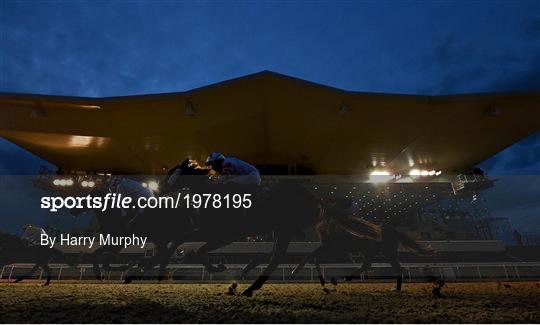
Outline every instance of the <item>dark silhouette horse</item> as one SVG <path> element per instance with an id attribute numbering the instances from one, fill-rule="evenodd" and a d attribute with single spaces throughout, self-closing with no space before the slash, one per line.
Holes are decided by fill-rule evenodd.
<path id="1" fill-rule="evenodd" d="M 102 246 L 97 249 L 91 254 L 91 258 L 93 265 L 93 269 L 97 279 L 103 279 L 100 263 L 104 271 L 115 270 L 124 271 L 124 278 L 123 283 L 128 284 L 135 278 L 129 274 L 130 267 L 138 261 L 140 267 L 147 269 L 159 265 L 159 273 L 158 280 L 163 280 L 165 269 L 174 251 L 183 240 L 183 235 L 192 229 L 192 225 L 187 215 L 190 211 L 182 211 L 170 208 L 156 209 L 146 208 L 143 214 L 134 219 L 130 219 L 130 216 L 122 216 L 120 209 L 111 209 L 103 211 L 96 209 L 94 211 L 99 226 L 97 233 L 110 234 L 114 236 L 127 236 L 134 234 L 141 236 L 147 236 L 150 242 L 154 244 L 156 253 L 154 257 L 144 261 L 141 259 L 133 261 L 124 266 L 112 268 L 110 265 L 123 248 L 122 246 Z M 109 190 L 105 187 L 92 191 L 92 196 L 103 196 L 107 194 Z M 77 214 L 83 211 L 79 210 L 71 212 Z M 185 216 L 180 215 L 184 212 Z"/>
<path id="2" fill-rule="evenodd" d="M 320 282 L 323 288 L 326 282 L 320 268 L 319 261 L 321 257 L 333 255 L 347 255 L 354 252 L 361 252 L 364 256 L 363 265 L 353 274 L 344 278 L 349 281 L 359 276 L 370 268 L 374 257 L 378 254 L 382 254 L 387 260 L 396 274 L 396 286 L 395 291 L 400 291 L 402 284 L 402 268 L 398 258 L 399 245 L 422 254 L 433 255 L 433 251 L 422 248 L 412 239 L 388 225 L 381 226 L 361 218 L 347 215 L 342 208 L 337 208 L 333 206 L 329 212 L 321 215 L 316 227 L 317 233 L 322 245 L 307 256 L 303 260 L 291 273 L 291 278 L 311 260 L 314 261 Z"/>
<path id="3" fill-rule="evenodd" d="M 249 208 L 220 208 L 208 207 L 199 209 L 199 220 L 198 227 L 185 238 L 186 241 L 202 241 L 207 242 L 194 253 L 195 258 L 210 272 L 219 272 L 225 270 L 225 265 L 215 266 L 207 262 L 205 257 L 208 252 L 227 245 L 237 240 L 242 240 L 251 235 L 258 234 L 274 233 L 274 243 L 270 261 L 263 273 L 255 280 L 253 284 L 243 291 L 242 295 L 251 296 L 255 290 L 260 289 L 276 268 L 286 253 L 287 248 L 293 236 L 315 223 L 320 212 L 320 201 L 302 185 L 294 182 L 281 182 L 266 191 L 250 187 L 224 184 L 211 184 L 208 179 L 208 170 L 199 167 L 192 161 L 187 159 L 176 168 L 179 172 L 180 177 L 169 185 L 173 188 L 188 187 L 192 193 L 219 195 L 223 198 L 228 194 L 249 194 L 253 201 Z"/>
<path id="4" fill-rule="evenodd" d="M 171 257 L 180 244 L 186 241 L 185 238 L 194 228 L 191 217 L 192 211 L 187 209 L 161 208 L 148 209 L 148 207 L 143 214 L 131 222 L 129 228 L 134 233 L 147 236 L 150 242 L 154 243 L 156 255 L 148 260 L 139 263 L 146 268 L 151 268 L 158 264 L 159 270 L 158 280 L 161 281 L 164 277 L 166 267 L 170 261 Z M 130 283 L 133 277 L 126 275 L 124 277 L 124 283 Z"/>
<path id="5" fill-rule="evenodd" d="M 0 232 L 0 265 L 4 266 L 24 260 L 33 261 L 35 264 L 33 268 L 23 275 L 18 277 L 14 282 L 20 282 L 33 274 L 41 267 L 46 274 L 46 282 L 42 285 L 46 286 L 50 283 L 52 272 L 49 263 L 54 259 L 61 260 L 63 257 L 63 253 L 55 248 L 50 248 L 46 246 L 36 245 L 32 244 L 25 240 L 17 236 L 4 232 Z"/>
<path id="6" fill-rule="evenodd" d="M 128 218 L 122 216 L 120 210 L 116 208 L 110 208 L 103 211 L 100 209 L 74 208 L 69 211 L 75 217 L 76 217 L 85 212 L 91 210 L 94 212 L 98 227 L 94 232 L 97 233 L 111 234 L 113 236 L 124 236 L 128 234 Z M 117 256 L 124 247 L 108 245 L 110 246 L 101 246 L 89 254 L 89 259 L 93 266 L 93 271 L 97 280 L 104 280 L 102 269 L 106 271 L 115 270 L 119 270 L 124 271 L 128 269 L 130 265 L 114 268 L 109 265 L 115 262 Z M 93 190 L 90 195 L 94 197 L 99 196 L 104 197 L 109 191 L 107 187 L 100 187 Z"/>

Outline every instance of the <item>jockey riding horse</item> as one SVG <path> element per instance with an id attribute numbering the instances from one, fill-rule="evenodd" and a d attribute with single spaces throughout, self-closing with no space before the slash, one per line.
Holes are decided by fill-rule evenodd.
<path id="1" fill-rule="evenodd" d="M 249 208 L 226 208 L 200 207 L 199 212 L 199 224 L 197 228 L 183 239 L 187 241 L 200 241 L 207 242 L 194 253 L 195 257 L 211 273 L 226 270 L 224 265 L 215 266 L 207 262 L 205 258 L 207 253 L 253 234 L 266 234 L 274 231 L 274 243 L 270 263 L 254 283 L 241 294 L 251 296 L 255 290 L 259 290 L 276 268 L 286 253 L 287 248 L 292 238 L 306 228 L 314 224 L 320 212 L 319 201 L 309 190 L 300 184 L 293 182 L 283 182 L 274 186 L 263 196 L 257 197 Z M 217 186 L 209 181 L 209 170 L 198 166 L 194 161 L 187 159 L 181 164 L 172 170 L 166 183 L 169 190 L 187 188 L 193 193 L 217 195 L 223 196 L 237 194 L 251 194 L 256 191 L 253 187 L 227 183 Z M 226 167 L 227 158 L 222 163 Z"/>

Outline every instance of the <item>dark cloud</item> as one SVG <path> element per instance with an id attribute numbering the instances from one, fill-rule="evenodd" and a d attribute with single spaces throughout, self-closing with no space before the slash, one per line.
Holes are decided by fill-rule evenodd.
<path id="1" fill-rule="evenodd" d="M 540 16 L 535 18 L 528 20 L 527 19 L 523 25 L 523 35 L 526 39 L 536 41 L 540 40 Z"/>
<path id="2" fill-rule="evenodd" d="M 476 59 L 476 53 L 477 49 L 474 42 L 469 42 L 463 43 L 456 40 L 456 35 L 451 34 L 441 43 L 434 49 L 434 61 L 439 64 L 445 66 L 467 63 L 472 60 Z"/>
<path id="3" fill-rule="evenodd" d="M 540 175 L 503 175 L 497 177 L 496 185 L 483 193 L 490 208 L 492 216 L 497 217 L 505 217 L 509 219 L 514 227 L 524 234 L 531 234 L 540 233 L 540 223 L 538 223 L 540 216 Z"/>

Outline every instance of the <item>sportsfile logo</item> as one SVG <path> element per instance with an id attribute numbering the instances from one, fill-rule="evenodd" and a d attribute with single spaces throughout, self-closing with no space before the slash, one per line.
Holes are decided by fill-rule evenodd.
<path id="1" fill-rule="evenodd" d="M 222 208 L 229 209 L 250 209 L 253 205 L 251 193 L 235 194 L 217 194 L 207 193 L 185 194 L 179 193 L 175 196 L 147 197 L 138 197 L 135 201 L 132 197 L 121 194 L 112 193 L 108 193 L 104 196 L 68 196 L 64 197 L 58 196 L 47 196 L 41 197 L 41 208 L 46 209 L 51 212 L 56 212 L 60 209 L 64 208 L 71 209 L 80 209 L 101 211 L 103 212 L 109 209 L 137 209 L 156 208 L 160 209 L 165 208 L 192 208 L 196 209 L 203 208 L 205 209 L 210 208 L 218 209 Z"/>

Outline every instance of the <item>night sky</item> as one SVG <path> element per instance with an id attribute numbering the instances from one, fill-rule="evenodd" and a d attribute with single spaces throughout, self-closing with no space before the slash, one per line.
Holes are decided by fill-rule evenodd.
<path id="1" fill-rule="evenodd" d="M 265 2 L 175 2 L 169 1 L 83 2 L 11 1 L 1 0 L 0 5 L 0 92 L 33 93 L 80 96 L 113 96 L 181 91 L 264 70 L 269 70 L 348 90 L 431 95 L 507 91 L 540 90 L 540 1 L 429 1 Z M 493 175 L 540 175 L 540 132 L 508 148 L 480 165 Z M 0 174 L 34 174 L 43 161 L 0 138 Z"/>

